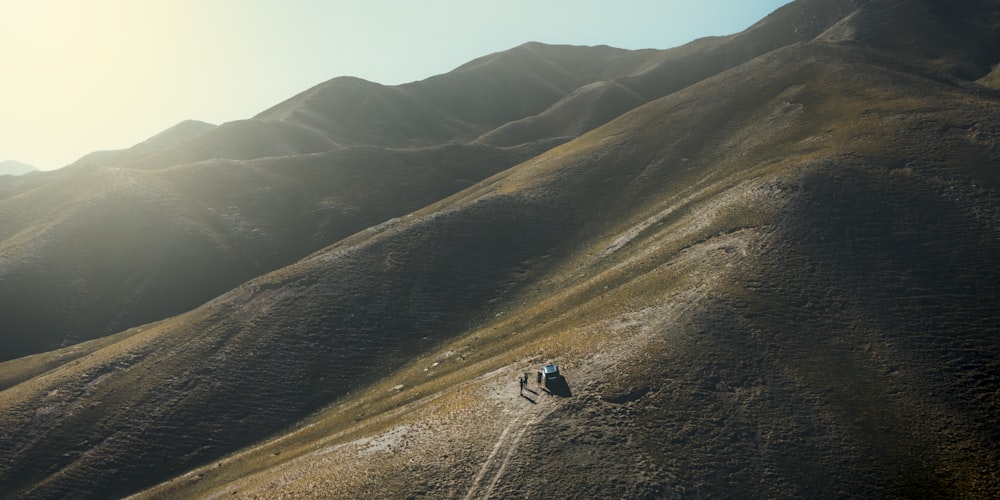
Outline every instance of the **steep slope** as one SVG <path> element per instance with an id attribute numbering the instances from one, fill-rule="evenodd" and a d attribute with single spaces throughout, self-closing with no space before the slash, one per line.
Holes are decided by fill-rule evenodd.
<path id="1" fill-rule="evenodd" d="M 474 141 L 501 146 L 579 135 L 647 101 L 657 98 L 786 45 L 807 41 L 828 29 L 856 8 L 852 0 L 813 0 L 787 5 L 744 32 L 726 37 L 705 38 L 674 49 L 629 51 L 606 46 L 584 47 L 530 43 L 473 60 L 445 74 L 398 86 L 387 86 L 351 77 L 339 77 L 313 87 L 245 121 L 224 125 L 223 129 L 176 150 L 168 150 L 128 165 L 140 168 L 152 168 L 207 159 L 242 159 L 323 151 L 332 148 L 360 144 L 393 147 L 419 147 L 456 142 Z"/>
<path id="2" fill-rule="evenodd" d="M 576 137 L 596 127 L 645 102 L 646 100 L 620 83 L 613 81 L 602 81 L 583 86 L 551 106 L 541 113 L 525 118 L 507 123 L 477 138 L 475 142 L 494 145 L 506 146 L 526 143 L 541 137 Z"/>
<path id="3" fill-rule="evenodd" d="M 332 136 L 349 143 L 379 144 L 389 146 L 418 146 L 454 141 L 467 141 L 486 131 L 508 122 L 539 113 L 581 86 L 631 72 L 657 51 L 631 51 L 604 46 L 596 47 L 554 46 L 529 42 L 513 49 L 474 60 L 446 74 L 395 87 L 387 87 L 357 79 L 341 78 L 322 84 L 260 114 L 255 118 L 283 120 L 330 132 Z"/>
<path id="4" fill-rule="evenodd" d="M 222 494 L 363 497 L 524 497 L 543 491 L 568 497 L 753 496 L 831 496 L 996 495 L 1000 490 L 996 422 L 1000 409 L 1000 346 L 996 337 L 1000 214 L 1000 99 L 982 86 L 932 75 L 852 42 L 817 41 L 784 48 L 633 110 L 608 124 L 424 209 L 365 231 L 234 290 L 187 314 L 120 334 L 121 338 L 1 364 L 2 374 L 24 369 L 23 381 L 0 393 L 0 491 L 23 496 L 124 495 L 199 465 L 205 466 L 145 493 L 173 497 Z M 567 383 L 517 396 L 512 379 L 550 359 L 562 364 Z"/>
<path id="5" fill-rule="evenodd" d="M 928 0 L 919 2 L 876 2 L 873 8 L 861 9 L 844 19 L 824 35 L 824 39 L 861 45 L 871 50 L 889 54 L 896 60 L 931 73 L 943 74 L 968 80 L 975 80 L 986 75 L 996 63 L 996 55 L 1000 50 L 997 32 L 1000 27 L 1000 5 L 990 1 L 972 0 L 953 2 L 942 0 Z"/>
<path id="6" fill-rule="evenodd" d="M 735 36 L 700 40 L 670 51 L 628 51 L 606 47 L 568 47 L 531 43 L 477 59 L 449 73 L 407 85 L 388 87 L 352 78 L 338 78 L 307 91 L 251 119 L 215 126 L 195 121 L 184 122 L 128 150 L 99 152 L 83 158 L 56 176 L 20 181 L 0 180 L 0 197 L 20 196 L 6 203 L 6 214 L 19 214 L 6 222 L 4 297 L 8 298 L 0 351 L 2 360 L 103 335 L 187 309 L 241 281 L 291 261 L 348 233 L 338 230 L 328 238 L 278 237 L 291 231 L 270 231 L 269 226 L 309 229 L 309 222 L 323 218 L 304 209 L 305 224 L 289 223 L 280 212 L 272 221 L 265 214 L 235 230 L 230 214 L 205 212 L 204 206 L 185 206 L 191 197 L 168 186 L 142 186 L 152 198 L 166 196 L 169 215 L 152 209 L 126 186 L 158 177 L 135 173 L 209 160 L 232 166 L 221 159 L 244 160 L 312 155 L 360 144 L 403 146 L 464 142 L 506 147 L 524 144 L 527 151 L 536 151 L 587 131 L 648 100 L 673 91 L 786 43 L 806 40 L 825 27 L 833 25 L 847 2 L 812 1 L 783 8 L 746 32 Z M 125 233 L 161 227 L 170 228 L 149 238 L 134 238 Z M 45 208 L 38 214 L 17 207 L 46 205 L 55 195 L 58 214 Z M 239 178 L 232 182 L 246 193 L 271 191 L 266 184 L 253 189 Z M 82 198 L 65 190 L 87 185 L 92 192 Z M 416 207 L 408 205 L 384 213 L 397 216 Z M 106 195 L 110 185 L 123 192 L 122 199 Z M 73 240 L 81 231 L 103 236 Z M 98 261 L 110 255 L 121 255 L 114 264 Z M 252 230 L 275 237 L 246 238 Z M 118 214 L 95 219 L 105 209 Z M 296 205 L 298 201 L 283 199 L 274 203 Z M 210 169 L 198 169 L 208 182 Z M 258 181 L 269 182 L 269 176 L 251 176 Z M 102 201 L 91 206 L 88 196 Z M 53 231 L 53 221 L 65 222 Z M 182 252 L 168 249 L 184 244 Z M 152 267 L 161 271 L 136 271 Z M 58 182 L 62 187 L 43 187 Z"/>
<path id="7" fill-rule="evenodd" d="M 459 190 L 550 147 L 541 142 L 530 147 L 502 149 L 484 146 L 452 146 L 407 150 L 352 148 L 319 154 L 242 162 L 230 161 L 205 162 L 152 171 L 112 168 L 93 168 L 54 173 L 43 183 L 34 183 L 0 201 L 0 317 L 4 328 L 0 340 L 0 359 L 9 359 L 91 339 L 183 312 L 251 278 L 284 265 L 366 227 L 406 213 Z"/>
<path id="8" fill-rule="evenodd" d="M 679 47 L 650 53 L 640 66 L 628 68 L 627 72 L 607 73 L 602 80 L 579 88 L 541 113 L 507 123 L 479 137 L 478 142 L 496 145 L 516 144 L 535 138 L 580 135 L 645 102 L 661 97 L 784 46 L 813 39 L 840 21 L 855 9 L 854 1 L 846 0 L 813 0 L 789 3 L 743 32 L 725 37 L 710 37 L 696 40 Z"/>
<path id="9" fill-rule="evenodd" d="M 816 44 L 781 52 L 643 108 L 423 213 L 476 218 L 474 207 L 518 198 L 570 204 L 558 227 L 577 226 L 571 249 L 557 247 L 546 256 L 556 262 L 532 268 L 530 286 L 491 305 L 493 317 L 356 395 L 310 418 L 299 428 L 164 484 L 149 494 L 274 494 L 331 496 L 522 497 L 544 492 L 566 497 L 775 496 L 994 496 L 1000 489 L 996 421 L 1000 407 L 1000 348 L 996 336 L 999 269 L 993 259 L 998 249 L 1000 144 L 968 130 L 997 131 L 1000 100 L 980 97 L 978 88 L 913 77 L 841 48 Z M 550 359 L 562 363 L 571 397 L 547 396 L 539 386 L 519 398 L 513 379 Z"/>
<path id="10" fill-rule="evenodd" d="M 535 151 L 583 133 L 648 100 L 673 91 L 786 43 L 805 40 L 834 22 L 847 2 L 812 1 L 785 7 L 741 35 L 700 40 L 670 51 L 628 51 L 606 47 L 568 47 L 531 43 L 477 59 L 449 73 L 407 85 L 388 87 L 352 78 L 338 78 L 307 91 L 251 119 L 215 126 L 195 121 L 183 122 L 128 150 L 98 152 L 83 158 L 57 175 L 26 179 L 0 179 L 0 198 L 17 197 L 4 203 L 4 246 L 11 254 L 3 255 L 5 312 L 1 360 L 103 335 L 187 309 L 241 281 L 299 257 L 346 234 L 348 224 L 327 238 L 279 237 L 270 225 L 309 229 L 309 222 L 323 218 L 304 210 L 305 224 L 286 224 L 287 218 L 262 216 L 235 229 L 227 207 L 212 206 L 214 213 L 205 212 L 205 205 L 187 206 L 190 196 L 167 185 L 146 186 L 146 180 L 159 178 L 135 173 L 209 160 L 232 166 L 221 159 L 243 160 L 311 155 L 359 144 L 406 146 L 470 141 L 503 147 L 525 144 L 525 151 Z M 267 184 L 251 189 L 242 178 L 234 180 L 243 193 L 272 192 Z M 170 228 L 149 238 L 129 236 L 162 227 Z M 383 210 L 389 217 L 407 212 L 415 205 Z M 90 194 L 71 193 L 75 186 L 88 186 Z M 113 264 L 99 260 L 111 255 L 121 256 Z M 83 243 L 71 239 L 87 232 L 101 237 L 84 236 Z M 246 238 L 252 230 L 276 239 L 262 237 Z M 150 207 L 161 202 L 168 208 L 165 212 Z M 270 176 L 251 176 L 258 181 L 269 182 Z M 196 170 L 209 181 L 209 169 Z M 147 195 L 168 201 L 141 200 Z M 261 244 L 244 251 L 241 244 Z M 282 198 L 277 204 L 298 204 Z M 128 185 L 143 184 L 136 192 Z M 151 267 L 162 271 L 136 271 Z M 168 250 L 183 245 L 183 251 Z"/>
<path id="11" fill-rule="evenodd" d="M 632 71 L 657 51 L 632 51 L 607 47 L 552 46 L 531 43 L 478 59 L 446 74 L 398 86 L 387 86 L 351 77 L 339 77 L 318 85 L 247 120 L 227 124 L 184 145 L 128 162 L 120 166 L 149 169 L 210 159 L 243 159 L 313 153 L 354 145 L 372 145 L 396 148 L 421 147 L 468 141 L 507 122 L 538 113 L 581 86 Z M 552 137 L 536 137 L 531 140 L 548 139 Z"/>
<path id="12" fill-rule="evenodd" d="M 215 126 L 195 121 L 183 122 L 127 150 L 98 152 L 58 172 L 36 179 L 1 180 L 0 267 L 0 359 L 9 359 L 93 338 L 181 312 L 249 278 L 288 263 L 361 228 L 407 212 L 527 158 L 565 139 L 544 134 L 519 141 L 520 149 L 503 152 L 491 147 L 425 149 L 414 153 L 377 154 L 373 162 L 387 161 L 404 171 L 406 161 L 421 165 L 430 151 L 447 151 L 444 169 L 456 173 L 454 180 L 429 175 L 406 193 L 427 193 L 417 203 L 394 206 L 397 187 L 355 178 L 352 197 L 370 201 L 378 213 L 338 213 L 338 202 L 313 206 L 298 200 L 302 186 L 329 186 L 317 167 L 298 177 L 290 187 L 273 178 L 219 159 L 248 160 L 259 158 L 273 171 L 300 154 L 320 163 L 319 153 L 352 147 L 355 143 L 398 145 L 451 142 L 543 108 L 580 85 L 631 70 L 653 51 L 628 51 L 606 47 L 574 47 L 529 44 L 482 58 L 440 77 L 392 88 L 353 79 L 336 79 L 274 108 L 257 118 Z M 183 170 L 196 177 L 178 187 L 173 177 L 140 172 L 192 164 L 209 158 L 214 161 Z M 245 205 L 260 205 L 295 206 L 294 214 L 260 209 L 250 221 L 239 218 Z M 609 119 L 621 109 L 611 110 L 581 111 L 586 128 Z M 449 164 L 464 160 L 477 175 L 458 173 Z M 341 156 L 363 164 L 356 151 L 341 154 L 325 153 L 335 161 Z M 439 118 L 448 124 L 435 133 L 430 123 Z M 398 135 L 385 127 L 400 127 L 409 131 Z M 433 110 L 434 117 L 423 116 L 421 110 Z M 227 172 L 224 180 L 215 170 Z"/>
<path id="13" fill-rule="evenodd" d="M 185 310 L 261 272 L 273 269 L 363 227 L 351 222 L 323 239 L 289 235 L 293 228 L 312 234 L 311 221 L 322 220 L 330 205 L 299 212 L 306 222 L 293 223 L 281 214 L 271 220 L 264 214 L 235 228 L 227 209 L 167 185 L 154 185 L 160 177 L 139 172 L 192 163 L 202 159 L 237 159 L 272 158 L 275 165 L 293 156 L 335 150 L 355 143 L 406 146 L 467 140 L 492 129 L 474 142 L 506 147 L 523 144 L 522 152 L 535 152 L 599 125 L 647 100 L 629 87 L 639 81 L 651 86 L 655 75 L 676 75 L 663 69 L 666 62 L 702 55 L 716 43 L 703 41 L 669 51 L 628 51 L 606 47 L 549 46 L 533 43 L 480 58 L 444 75 L 395 88 L 349 78 L 338 78 L 301 94 L 251 119 L 214 126 L 200 122 L 187 121 L 127 150 L 89 155 L 57 175 L 29 183 L 0 183 L 0 193 L 9 198 L 0 208 L 7 217 L 0 228 L 6 250 L 2 290 L 5 334 L 0 346 L 2 360 L 104 335 Z M 216 197 L 227 197 L 227 185 L 238 186 L 242 193 L 273 192 L 268 175 L 222 181 L 212 177 L 210 168 L 188 169 L 206 177 L 188 186 L 220 186 Z M 298 205 L 293 191 L 281 191 L 273 203 Z M 408 205 L 384 210 L 388 217 L 400 215 L 420 205 Z M 687 74 L 688 67 L 672 67 L 689 79 L 700 77 L 701 73 Z M 156 227 L 153 237 L 134 237 Z M 266 184 L 249 187 L 249 178 Z M 743 61 L 738 57 L 730 57 L 727 65 Z M 473 155 L 466 159 L 472 164 L 482 161 Z M 794 32 L 793 24 L 786 25 L 783 32 Z"/>
<path id="14" fill-rule="evenodd" d="M 658 98 L 782 47 L 811 40 L 821 34 L 856 10 L 858 2 L 853 0 L 807 0 L 792 2 L 780 8 L 743 32 L 726 37 L 719 37 L 697 40 L 675 51 L 666 51 L 629 78 L 629 85 L 633 90 L 649 99 Z"/>

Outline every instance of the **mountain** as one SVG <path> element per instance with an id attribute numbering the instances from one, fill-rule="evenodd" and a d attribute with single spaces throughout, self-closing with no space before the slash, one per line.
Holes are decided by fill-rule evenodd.
<path id="1" fill-rule="evenodd" d="M 184 312 L 253 277 L 285 265 L 364 228 L 407 213 L 461 189 L 532 156 L 549 146 L 545 144 L 508 148 L 456 145 L 404 150 L 358 147 L 308 155 L 247 161 L 215 160 L 151 171 L 101 166 L 53 176 L 45 183 L 0 200 L 0 277 L 0 313 L 4 326 L 0 352 L 8 359 L 84 341 Z"/>
<path id="2" fill-rule="evenodd" d="M 340 145 L 324 153 L 95 170 L 95 185 L 121 183 L 173 214 L 166 221 L 246 253 L 265 243 L 232 239 L 236 231 L 207 213 L 236 198 L 243 227 L 277 231 L 301 217 L 307 221 L 274 239 L 273 246 L 313 230 L 304 214 L 365 201 L 401 214 L 357 220 L 361 227 L 283 267 L 261 274 L 189 311 L 76 345 L 0 363 L 0 492 L 13 497 L 397 497 L 468 498 L 548 496 L 581 498 L 748 497 L 993 497 L 1000 493 L 999 399 L 1000 199 L 1000 94 L 988 84 L 1000 57 L 1000 15 L 992 2 L 800 0 L 784 7 L 742 34 L 699 41 L 666 53 L 643 53 L 650 68 L 713 66 L 750 34 L 775 42 L 738 63 L 669 90 L 658 98 L 614 78 L 583 83 L 520 125 L 475 126 L 448 146 Z M 571 140 L 555 137 L 510 149 L 517 136 L 542 137 L 574 129 L 557 117 L 589 118 L 609 113 L 604 94 L 637 106 Z M 517 392 L 513 380 L 547 362 L 559 363 L 564 378 Z M 37 241 L 75 241 L 58 220 L 9 231 Z M 299 213 L 283 220 L 282 185 L 295 197 L 308 191 Z M 476 178 L 466 170 L 483 150 L 503 158 Z M 25 204 L 46 190 L 69 195 L 55 182 L 3 198 Z M 292 113 L 265 119 L 313 129 L 319 124 Z M 413 165 L 441 165 L 449 153 L 460 159 L 437 176 Z M 206 223 L 194 227 L 184 210 L 202 206 Z M 382 183 L 379 166 L 405 181 Z M 809 33 L 805 41 L 773 33 Z M 427 196 L 399 203 L 410 191 Z"/>
<path id="3" fill-rule="evenodd" d="M 128 149 L 96 151 L 84 156 L 69 166 L 69 168 L 76 168 L 90 166 L 105 166 L 130 160 L 134 160 L 148 154 L 180 145 L 216 128 L 216 125 L 196 120 L 185 120 Z"/>
<path id="4" fill-rule="evenodd" d="M 594 128 L 639 105 L 748 60 L 783 44 L 805 41 L 838 19 L 823 2 L 783 8 L 740 35 L 699 40 L 675 49 L 630 51 L 608 47 L 551 46 L 533 42 L 479 58 L 446 74 L 399 86 L 385 86 L 353 78 L 334 78 L 247 119 L 215 126 L 194 120 L 181 123 L 127 150 L 97 152 L 43 178 L 0 184 L 0 248 L 6 264 L 0 268 L 0 319 L 0 361 L 100 337 L 183 312 L 261 273 L 286 265 L 355 231 L 407 213 Z M 315 182 L 307 176 L 293 180 L 294 189 L 270 175 L 250 175 L 236 180 L 221 180 L 211 162 L 228 165 L 232 176 L 242 177 L 241 162 L 263 161 L 281 177 L 290 158 L 303 157 L 337 170 L 335 151 L 373 147 L 399 151 L 405 156 L 432 155 L 446 145 L 467 145 L 465 149 L 451 147 L 445 170 L 456 176 L 453 182 L 432 175 L 409 192 L 415 195 L 428 185 L 427 196 L 406 197 L 416 203 L 393 203 L 399 186 L 370 179 L 362 182 L 374 191 L 361 193 L 374 212 L 299 190 Z M 286 207 L 270 217 L 269 208 L 251 208 L 265 219 L 242 219 L 246 204 L 263 207 L 262 195 L 271 207 Z M 380 155 L 404 175 L 411 160 Z M 150 172 L 180 171 L 186 176 L 166 176 Z M 467 171 L 451 167 L 464 161 Z"/>
<path id="5" fill-rule="evenodd" d="M 37 171 L 38 169 L 30 165 L 12 160 L 6 160 L 1 162 L 0 163 L 0 175 L 21 175 L 23 174 Z"/>
<path id="6" fill-rule="evenodd" d="M 225 124 L 194 142 L 128 163 L 128 167 L 149 169 L 210 159 L 245 159 L 315 153 L 339 148 L 363 145 L 397 148 L 427 147 L 457 142 L 463 143 L 510 120 L 541 112 L 577 87 L 637 66 L 647 53 L 615 49 L 527 44 L 440 76 L 399 86 L 386 86 L 352 77 L 340 77 L 316 86 L 249 119 Z"/>
<path id="7" fill-rule="evenodd" d="M 154 168 L 209 159 L 243 159 L 319 152 L 332 148 L 363 144 L 397 148 L 420 147 L 456 142 L 477 142 L 506 146 L 546 139 L 579 135 L 648 100 L 655 99 L 782 46 L 812 39 L 852 10 L 852 2 L 836 1 L 794 3 L 781 9 L 744 32 L 733 36 L 702 39 L 673 49 L 629 51 L 606 46 L 579 47 L 532 42 L 473 60 L 445 74 L 398 86 L 387 86 L 353 77 L 339 77 L 313 87 L 249 119 L 228 124 L 184 147 L 173 148 L 128 165 L 135 168 Z M 540 125 L 552 121 L 559 125 Z"/>

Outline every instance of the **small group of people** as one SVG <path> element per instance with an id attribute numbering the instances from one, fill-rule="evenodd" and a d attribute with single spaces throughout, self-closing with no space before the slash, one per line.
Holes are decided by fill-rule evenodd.
<path id="1" fill-rule="evenodd" d="M 519 393 L 523 394 L 524 389 L 528 387 L 529 381 L 529 374 L 526 372 L 524 372 L 523 376 L 519 378 Z M 536 384 L 541 385 L 543 376 L 541 371 L 537 371 Z"/>

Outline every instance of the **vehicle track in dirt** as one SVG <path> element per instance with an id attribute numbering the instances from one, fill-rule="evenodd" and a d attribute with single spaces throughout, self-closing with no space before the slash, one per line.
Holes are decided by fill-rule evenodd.
<path id="1" fill-rule="evenodd" d="M 556 406 L 551 404 L 539 403 L 531 400 L 520 413 L 518 413 L 502 432 L 474 479 L 464 499 L 469 500 L 476 498 L 489 498 L 502 477 L 508 464 L 515 453 L 520 441 L 538 418 L 547 414 L 554 410 Z M 476 494 L 480 487 L 484 478 L 493 470 L 495 470 L 488 486 L 477 496 Z M 497 458 L 502 450 L 506 450 L 498 464 Z M 517 428 L 520 423 L 521 427 Z"/>

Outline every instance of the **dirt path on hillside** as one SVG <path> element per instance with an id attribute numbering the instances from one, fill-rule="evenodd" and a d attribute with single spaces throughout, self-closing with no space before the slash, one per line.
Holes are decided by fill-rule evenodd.
<path id="1" fill-rule="evenodd" d="M 538 418 L 552 411 L 556 407 L 550 404 L 540 405 L 528 396 L 523 396 L 531 402 L 518 414 L 503 431 L 494 445 L 493 449 L 480 468 L 464 498 L 468 500 L 474 498 L 484 478 L 492 471 L 493 477 L 489 484 L 477 498 L 489 498 L 504 473 L 522 438 Z M 497 457 L 501 451 L 505 451 L 502 459 L 497 464 Z M 528 390 L 540 397 L 535 391 Z"/>
<path id="2" fill-rule="evenodd" d="M 237 469 L 234 480 L 205 485 L 204 497 L 236 495 L 249 498 L 352 498 L 357 496 L 473 499 L 522 495 L 526 488 L 541 487 L 550 476 L 563 470 L 539 471 L 539 454 L 552 436 L 587 441 L 599 434 L 616 447 L 630 442 L 616 431 L 596 430 L 577 414 L 579 408 L 588 408 L 589 414 L 615 413 L 619 405 L 601 402 L 609 380 L 625 364 L 665 341 L 662 332 L 664 322 L 682 322 L 689 306 L 705 294 L 697 289 L 678 294 L 670 304 L 633 310 L 613 318 L 567 331 L 559 342 L 548 341 L 540 348 L 525 346 L 521 356 L 491 370 L 443 390 L 434 391 L 379 416 L 388 426 L 370 418 L 362 422 L 377 427 L 369 431 L 351 432 L 349 440 L 344 438 L 351 427 L 309 443 L 290 440 L 286 445 L 266 444 L 222 468 L 223 462 L 185 475 L 181 480 L 194 483 L 207 480 L 229 468 L 258 467 L 279 457 L 290 457 L 246 475 Z M 565 377 L 565 391 L 557 386 L 551 394 L 532 380 L 523 392 L 517 393 L 516 377 L 526 372 L 533 374 L 541 364 L 558 361 Z M 292 455 L 290 444 L 309 449 L 303 453 Z"/>

